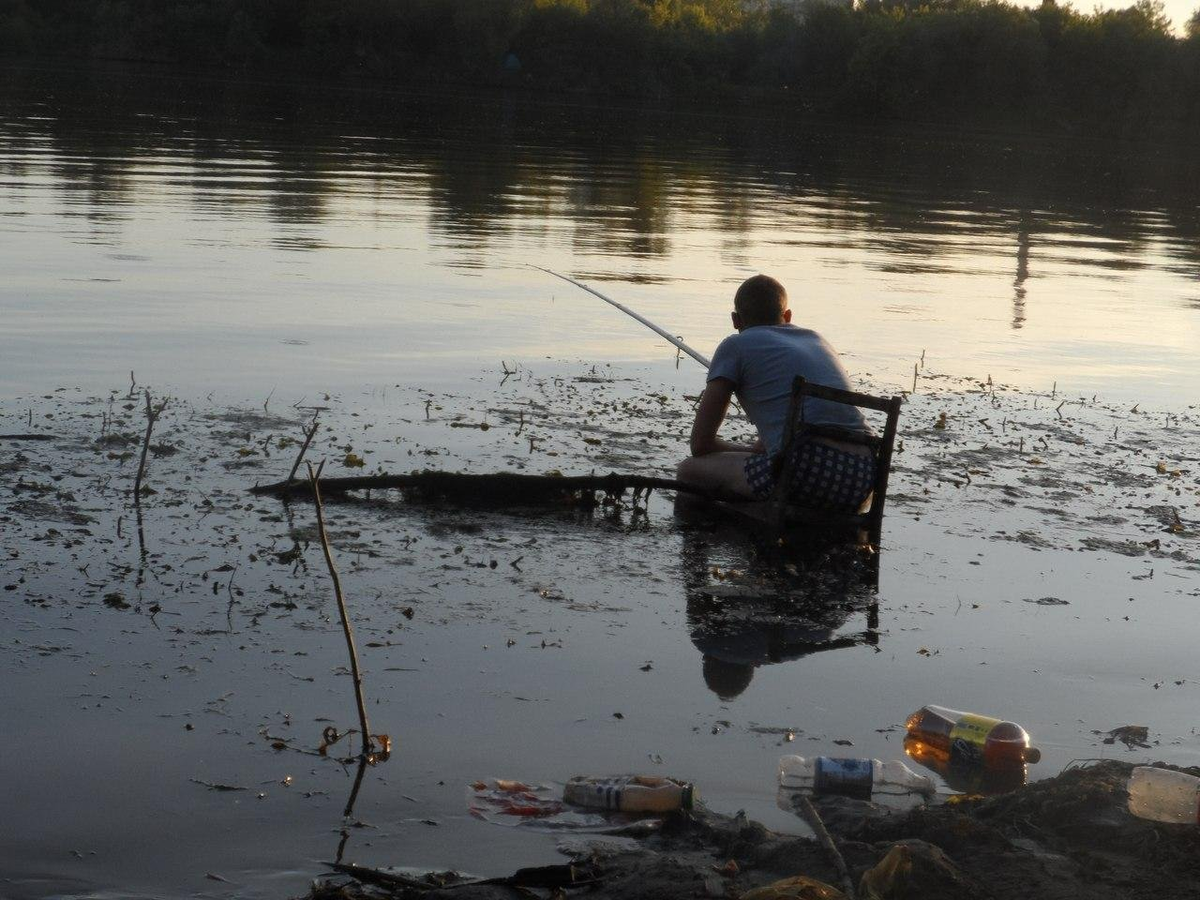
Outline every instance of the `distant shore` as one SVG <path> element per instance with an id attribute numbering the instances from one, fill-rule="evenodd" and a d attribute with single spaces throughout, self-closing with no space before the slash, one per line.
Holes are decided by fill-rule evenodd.
<path id="1" fill-rule="evenodd" d="M 81 5 L 65 0 L 15 0 L 0 7 L 0 54 L 17 57 L 136 60 L 189 68 L 212 68 L 237 76 L 294 75 L 412 87 L 425 83 L 504 86 L 543 93 L 581 93 L 624 100 L 728 105 L 750 102 L 847 119 L 984 124 L 989 122 L 1045 132 L 1183 140 L 1200 138 L 1200 11 L 1189 25 L 1187 38 L 1176 37 L 1160 3 L 1144 0 L 1124 10 L 1083 12 L 1048 0 L 1036 9 L 976 0 L 869 0 L 854 5 L 815 0 L 806 5 L 698 0 L 670 3 L 641 0 L 416 0 L 406 3 L 348 0 L 342 3 L 163 0 Z"/>

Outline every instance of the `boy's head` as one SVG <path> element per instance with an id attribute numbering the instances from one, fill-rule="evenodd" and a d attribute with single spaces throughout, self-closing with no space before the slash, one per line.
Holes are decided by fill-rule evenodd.
<path id="1" fill-rule="evenodd" d="M 743 282 L 737 290 L 734 300 L 733 324 L 736 330 L 762 325 L 777 325 L 791 322 L 791 317 L 786 290 L 776 279 L 761 274 L 752 277 Z"/>

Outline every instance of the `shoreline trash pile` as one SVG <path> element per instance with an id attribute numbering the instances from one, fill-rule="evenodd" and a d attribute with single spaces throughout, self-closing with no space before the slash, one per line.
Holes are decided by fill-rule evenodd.
<path id="1" fill-rule="evenodd" d="M 793 872 L 761 884 L 750 884 L 750 873 L 777 875 L 743 845 L 748 840 L 767 847 L 784 840 L 739 816 L 731 820 L 704 810 L 693 783 L 659 776 L 574 777 L 560 787 L 499 780 L 473 784 L 476 799 L 505 816 L 548 820 L 555 826 L 643 837 L 642 844 L 617 851 L 596 843 L 575 861 L 584 865 L 557 873 L 552 898 L 585 885 L 594 897 L 703 896 L 759 900 L 887 900 L 935 896 L 948 900 L 1010 895 L 968 869 L 1006 866 L 1010 875 L 1023 866 L 1037 866 L 1041 881 L 1026 876 L 1022 897 L 1077 898 L 1108 896 L 1094 881 L 1108 881 L 1113 864 L 1083 866 L 1064 851 L 1063 841 L 1074 841 L 1076 854 L 1106 853 L 1102 846 L 1088 847 L 1088 823 L 1142 834 L 1122 848 L 1138 860 L 1168 839 L 1200 850 L 1200 816 L 1200 777 L 1173 769 L 1106 762 L 1068 770 L 1046 781 L 1026 786 L 1026 766 L 1041 759 L 1026 730 L 1013 722 L 928 704 L 908 716 L 904 746 L 909 759 L 943 776 L 948 787 L 967 786 L 962 793 L 943 794 L 934 778 L 914 771 L 902 760 L 783 755 L 778 763 L 779 807 L 807 820 L 825 856 L 822 861 L 799 855 L 766 854 L 776 869 L 791 866 Z M 633 872 L 666 868 L 679 862 L 679 835 L 690 834 L 689 848 L 704 847 L 703 833 L 736 828 L 742 841 L 713 842 L 709 874 L 697 869 L 691 885 L 630 890 L 628 880 Z M 455 879 L 409 884 L 396 896 L 409 897 L 453 890 L 456 897 L 485 897 L 498 880 Z M 335 894 L 327 884 L 316 886 L 309 900 L 358 897 L 352 884 L 342 884 Z M 1194 884 L 1180 883 L 1178 892 L 1159 889 L 1122 896 L 1193 896 Z M 1037 815 L 1053 820 L 1062 838 L 1033 821 Z M 533 884 L 509 882 L 505 885 L 535 896 Z M 891 842 L 869 841 L 873 832 L 891 833 Z M 978 830 L 991 827 L 998 834 L 980 841 Z M 1026 806 L 1015 823 L 1003 823 Z M 361 880 L 363 871 L 341 870 Z M 1185 862 L 1196 867 L 1194 853 Z"/>
<path id="2" fill-rule="evenodd" d="M 936 897 L 940 900 L 983 900 L 1015 897 L 1060 900 L 1182 900 L 1194 897 L 1200 878 L 1200 828 L 1194 827 L 1199 768 L 1186 772 L 1157 765 L 1138 767 L 1110 760 L 1066 769 L 1058 775 L 996 796 L 962 796 L 901 811 L 842 793 L 819 793 L 812 796 L 844 861 L 850 887 L 838 889 L 838 868 L 816 840 L 773 833 L 743 816 L 721 816 L 699 806 L 667 814 L 657 827 L 641 832 L 639 841 L 609 834 L 564 840 L 560 845 L 570 864 L 519 870 L 506 878 L 481 879 L 459 874 L 338 866 L 339 876 L 318 880 L 304 900 L 363 900 L 367 898 L 447 900 L 497 900 L 514 896 L 514 888 L 527 897 L 587 896 L 593 900 L 717 897 L 745 900 L 895 900 Z M 1172 825 L 1148 815 L 1166 784 L 1171 785 Z M 799 783 L 817 768 L 813 760 L 800 767 L 786 756 L 781 764 L 787 778 Z M 1177 815 L 1187 810 L 1190 824 L 1178 824 Z"/>

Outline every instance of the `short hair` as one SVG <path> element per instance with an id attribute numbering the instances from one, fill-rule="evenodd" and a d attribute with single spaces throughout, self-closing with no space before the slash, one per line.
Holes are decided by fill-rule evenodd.
<path id="1" fill-rule="evenodd" d="M 731 701 L 743 693 L 752 681 L 755 670 L 753 664 L 730 662 L 705 654 L 702 658 L 702 673 L 706 686 L 723 701 Z"/>
<path id="2" fill-rule="evenodd" d="M 759 274 L 744 281 L 735 293 L 734 306 L 736 311 L 747 325 L 779 324 L 782 320 L 784 311 L 788 308 L 788 299 L 786 291 L 782 284 L 770 276 Z"/>

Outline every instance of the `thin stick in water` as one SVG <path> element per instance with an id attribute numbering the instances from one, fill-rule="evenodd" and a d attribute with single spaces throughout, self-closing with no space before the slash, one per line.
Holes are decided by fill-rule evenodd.
<path id="1" fill-rule="evenodd" d="M 140 501 L 141 487 L 146 465 L 152 431 L 158 417 L 166 406 L 167 402 L 165 398 L 156 408 L 152 403 L 151 392 L 147 389 L 145 393 L 146 403 L 147 426 L 142 447 L 139 465 L 135 479 L 134 490 L 135 503 Z"/>
<path id="2" fill-rule="evenodd" d="M 296 474 L 308 448 L 319 427 L 317 420 L 320 411 L 314 413 L 312 421 L 309 427 L 305 429 L 305 439 L 287 479 L 287 483 L 295 480 Z"/>
<path id="3" fill-rule="evenodd" d="M 362 739 L 362 755 L 365 759 L 371 756 L 371 737 L 362 688 L 362 679 L 352 630 L 349 620 L 338 573 L 333 558 L 325 527 L 319 485 L 320 474 L 324 466 L 324 461 L 315 471 L 311 463 L 306 463 L 316 512 L 317 525 L 325 560 L 330 574 L 349 655 L 356 702 L 360 723 Z"/>
<path id="4" fill-rule="evenodd" d="M 837 870 L 842 886 L 843 893 L 851 900 L 855 900 L 856 896 L 855 889 L 844 859 L 825 826 L 821 817 L 807 796 L 800 795 L 796 801 L 806 821 L 812 829 L 818 841 Z"/>

